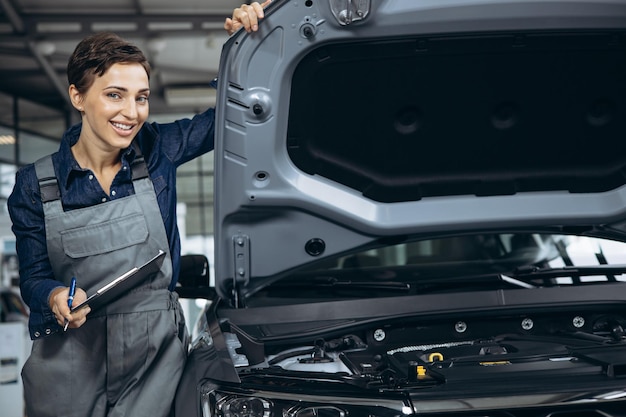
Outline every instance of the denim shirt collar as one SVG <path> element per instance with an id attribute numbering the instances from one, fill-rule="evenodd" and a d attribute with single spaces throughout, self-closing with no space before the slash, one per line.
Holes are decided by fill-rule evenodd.
<path id="1" fill-rule="evenodd" d="M 66 131 L 63 136 L 60 145 L 58 153 L 59 163 L 57 166 L 57 177 L 60 184 L 62 184 L 63 188 L 67 188 L 70 182 L 77 174 L 85 171 L 78 163 L 74 157 L 70 148 L 78 142 L 82 127 L 82 123 L 78 123 Z M 135 160 L 135 151 L 132 146 L 122 151 L 122 159 L 129 165 Z"/>

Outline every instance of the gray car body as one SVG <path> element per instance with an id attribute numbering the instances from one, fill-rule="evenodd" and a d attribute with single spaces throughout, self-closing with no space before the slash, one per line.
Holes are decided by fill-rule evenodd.
<path id="1" fill-rule="evenodd" d="M 238 32 L 224 48 L 219 79 L 215 155 L 215 271 L 219 295 L 231 300 L 233 281 L 242 299 L 288 270 L 389 237 L 504 228 L 596 227 L 620 236 L 626 232 L 626 184 L 576 191 L 577 184 L 619 172 L 626 161 L 621 155 L 625 120 L 624 34 L 620 30 L 626 29 L 626 2 L 622 1 L 354 1 L 273 1 L 257 33 Z M 294 119 L 309 133 L 297 146 L 304 148 L 339 129 L 346 138 L 352 130 L 355 155 L 365 152 L 368 163 L 353 168 L 361 178 L 379 180 L 380 188 L 395 181 L 438 189 L 432 196 L 417 192 L 395 201 L 375 201 L 362 191 L 312 169 L 305 173 L 290 157 L 288 135 L 293 94 L 310 94 L 312 114 Z M 340 44 L 378 43 L 405 38 L 414 40 L 416 58 L 409 71 L 402 73 L 402 58 L 378 52 L 350 58 L 347 65 L 336 55 L 319 60 L 317 71 L 329 71 L 325 59 L 344 70 L 335 80 L 325 74 L 311 80 L 309 89 L 291 84 L 303 58 Z M 561 45 L 550 45 L 550 35 L 558 32 L 580 38 L 580 58 L 558 65 L 551 48 L 561 53 Z M 332 12 L 348 3 L 368 11 L 362 19 L 346 24 Z M 315 155 L 328 149 L 318 146 L 303 158 L 319 158 L 328 165 L 350 165 L 349 154 Z M 314 110 L 332 103 L 346 113 L 329 121 Z M 398 114 L 386 114 L 384 108 L 402 112 L 398 97 L 405 98 L 411 112 L 406 127 Z M 394 177 L 389 167 L 377 170 L 376 157 L 383 163 L 396 158 L 404 176 Z M 453 65 L 439 63 L 420 73 L 420 63 L 443 56 Z M 604 61 L 593 64 L 594 50 L 611 51 Z M 463 189 L 464 178 L 487 186 Z M 464 38 L 464 43 L 447 49 L 438 45 Z M 479 36 L 486 36 L 496 43 L 483 49 Z M 473 158 L 484 163 L 468 164 L 466 173 L 462 163 Z M 405 153 L 397 138 L 412 143 Z M 394 138 L 369 134 L 390 131 Z M 535 188 L 519 185 L 535 179 Z M 566 40 L 561 42 L 567 49 L 577 44 Z M 488 66 L 473 63 L 486 58 Z M 488 76 L 472 79 L 485 70 Z M 594 117 L 593 105 L 601 108 Z M 498 111 L 513 113 L 498 116 Z"/>
<path id="2" fill-rule="evenodd" d="M 200 320 L 176 402 L 177 416 L 400 416 L 404 415 L 489 417 L 616 416 L 624 415 L 625 285 L 614 277 L 626 271 L 600 250 L 587 252 L 586 262 L 552 270 L 548 262 L 559 256 L 569 262 L 563 243 L 571 236 L 626 243 L 626 1 L 273 0 L 256 33 L 236 32 L 223 48 L 218 85 L 215 154 L 215 289 L 178 291 L 212 298 Z M 393 247 L 450 240 L 467 249 L 493 238 L 530 238 L 536 244 L 529 255 L 476 258 L 467 255 L 429 263 L 410 263 L 408 258 L 371 268 L 346 267 L 347 257 L 375 252 L 394 258 Z M 587 285 L 580 278 L 604 277 L 599 285 Z M 420 380 L 419 365 L 429 374 Z M 557 283 L 563 277 L 571 278 L 568 285 Z M 193 261 L 201 272 L 207 264 Z"/>

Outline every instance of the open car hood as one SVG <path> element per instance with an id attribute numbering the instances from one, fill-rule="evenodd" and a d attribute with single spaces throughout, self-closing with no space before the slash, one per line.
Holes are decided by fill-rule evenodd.
<path id="1" fill-rule="evenodd" d="M 626 240 L 626 1 L 491 1 L 273 0 L 257 33 L 237 32 L 224 47 L 218 89 L 215 159 L 215 271 L 218 293 L 236 304 L 236 297 L 246 297 L 295 268 L 384 241 L 399 241 L 420 235 L 491 230 L 578 231 Z"/>

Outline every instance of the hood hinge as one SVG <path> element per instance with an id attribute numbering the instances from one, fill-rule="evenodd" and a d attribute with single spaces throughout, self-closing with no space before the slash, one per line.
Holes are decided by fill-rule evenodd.
<path id="1" fill-rule="evenodd" d="M 339 23 L 344 26 L 351 24 L 353 22 L 366 18 L 369 13 L 370 9 L 371 0 L 330 0 L 331 11 Z"/>
<path id="2" fill-rule="evenodd" d="M 235 308 L 239 308 L 239 292 L 241 287 L 245 287 L 249 282 L 250 276 L 250 245 L 249 236 L 242 234 L 233 235 L 234 261 L 233 294 L 233 304 Z"/>

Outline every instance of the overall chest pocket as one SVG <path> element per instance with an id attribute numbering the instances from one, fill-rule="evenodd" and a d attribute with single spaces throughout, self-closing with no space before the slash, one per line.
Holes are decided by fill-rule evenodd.
<path id="1" fill-rule="evenodd" d="M 144 242 L 148 239 L 149 233 L 145 218 L 141 213 L 135 213 L 124 216 L 96 223 L 91 223 L 81 227 L 66 230 L 61 232 L 61 239 L 64 251 L 66 255 L 72 258 L 79 258 L 111 252 L 117 250 Z"/>

